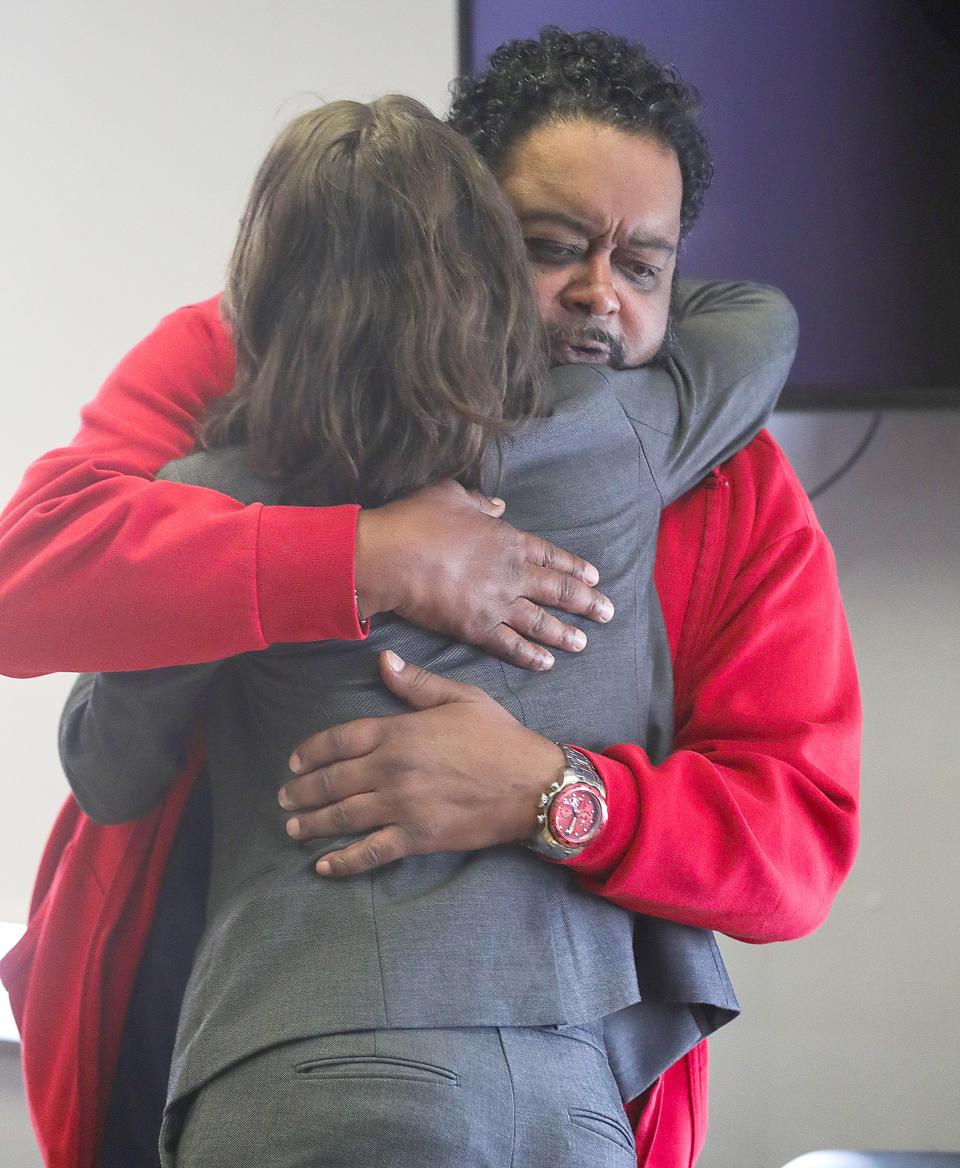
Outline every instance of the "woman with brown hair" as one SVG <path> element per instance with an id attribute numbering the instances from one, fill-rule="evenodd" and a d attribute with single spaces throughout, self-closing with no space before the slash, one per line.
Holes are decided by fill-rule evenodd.
<path id="1" fill-rule="evenodd" d="M 298 117 L 276 140 L 255 179 L 229 269 L 224 306 L 236 343 L 237 367 L 234 391 L 219 400 L 203 432 L 208 447 L 245 443 L 253 470 L 283 482 L 283 502 L 382 504 L 442 478 L 455 478 L 468 488 L 480 488 L 488 449 L 515 425 L 542 409 L 547 358 L 517 221 L 492 175 L 464 139 L 412 98 L 393 95 L 372 103 L 335 102 Z"/>
<path id="2" fill-rule="evenodd" d="M 271 149 L 256 178 L 231 263 L 225 305 L 237 348 L 236 384 L 204 424 L 205 450 L 167 468 L 166 477 L 216 489 L 249 503 L 372 506 L 451 478 L 470 488 L 501 486 L 513 520 L 608 568 L 618 620 L 591 633 L 590 653 L 543 674 L 528 673 L 387 614 L 363 642 L 278 645 L 225 662 L 79 679 L 63 717 L 60 754 L 82 808 L 105 823 L 138 817 L 163 796 L 200 721 L 213 801 L 213 855 L 207 921 L 182 1008 L 161 1150 L 166 1165 L 526 1165 L 632 1165 L 632 1136 L 620 1101 L 635 1097 L 678 1052 L 647 1050 L 643 1060 L 607 1057 L 638 1034 L 641 1003 L 630 914 L 580 889 L 569 871 L 520 846 L 416 856 L 356 878 L 321 881 L 314 866 L 345 838 L 298 842 L 287 834 L 278 798 L 293 747 L 320 728 L 404 709 L 380 684 L 378 653 L 387 649 L 484 690 L 527 726 L 556 741 L 575 727 L 584 746 L 628 740 L 662 753 L 670 739 L 669 659 L 650 577 L 658 509 L 757 430 L 777 390 L 744 377 L 740 396 L 702 370 L 676 384 L 664 370 L 609 371 L 583 366 L 545 376 L 544 348 L 518 226 L 494 180 L 464 141 L 411 99 L 390 96 L 368 105 L 340 101 L 298 118 Z M 684 424 L 675 442 L 645 441 L 649 419 L 677 415 Z"/>

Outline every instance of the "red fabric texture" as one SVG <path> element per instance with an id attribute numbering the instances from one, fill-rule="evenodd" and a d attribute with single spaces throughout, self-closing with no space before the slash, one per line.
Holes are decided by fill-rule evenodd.
<path id="1" fill-rule="evenodd" d="M 822 920 L 855 850 L 860 699 L 832 556 L 802 491 L 772 439 L 764 435 L 663 513 L 655 572 L 675 664 L 676 752 L 656 767 L 637 746 L 616 745 L 594 759 L 607 783 L 612 810 L 610 828 L 573 863 L 588 888 L 631 909 L 708 927 L 751 941 L 781 940 L 811 930 Z M 354 509 L 243 508 L 210 491 L 168 483 L 144 489 L 152 471 L 190 447 L 202 404 L 229 387 L 233 361 L 214 300 L 175 313 L 127 357 L 89 408 L 74 445 L 35 462 L 0 523 L 0 669 L 17 675 L 56 669 L 120 669 L 226 657 L 277 639 L 296 641 L 361 636 L 352 599 Z M 189 781 L 186 776 L 159 810 L 135 824 L 99 828 L 67 801 L 45 851 L 26 936 L 0 966 L 21 1029 L 28 1097 L 45 1163 L 52 1168 L 92 1168 L 126 1007 Z M 690 1168 L 706 1134 L 706 1046 L 702 1043 L 629 1108 L 644 1168 Z M 82 614 L 123 593 L 104 622 L 88 628 Z M 37 616 L 53 607 L 59 612 L 55 641 Z M 285 582 L 282 561 L 299 559 L 295 580 Z M 324 548 L 325 566 L 303 548 Z M 169 605 L 179 589 L 191 605 Z M 284 512 L 272 527 L 267 511 Z"/>

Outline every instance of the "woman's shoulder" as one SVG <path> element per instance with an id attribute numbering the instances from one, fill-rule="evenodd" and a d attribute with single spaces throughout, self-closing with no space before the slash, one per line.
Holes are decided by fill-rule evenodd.
<path id="1" fill-rule="evenodd" d="M 264 479 L 253 471 L 249 464 L 247 447 L 241 444 L 197 451 L 167 464 L 157 474 L 157 478 L 216 490 L 246 504 L 257 503 L 278 504 L 281 485 L 278 481 Z"/>

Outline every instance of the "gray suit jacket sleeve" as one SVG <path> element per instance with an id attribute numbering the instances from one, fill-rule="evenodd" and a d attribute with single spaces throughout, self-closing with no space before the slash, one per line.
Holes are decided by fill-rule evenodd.
<path id="1" fill-rule="evenodd" d="M 67 779 L 82 810 L 95 821 L 108 824 L 136 820 L 159 803 L 185 763 L 192 736 L 200 724 L 209 687 L 218 669 L 228 667 L 223 661 L 150 670 L 80 675 L 68 696 L 59 724 L 59 752 Z M 157 478 L 186 482 L 199 482 L 197 474 L 182 473 L 177 464 L 170 464 L 158 473 Z M 204 459 L 192 459 L 191 466 L 204 467 Z"/>
<path id="2" fill-rule="evenodd" d="M 672 355 L 659 363 L 636 370 L 604 372 L 636 430 L 664 505 L 670 502 L 701 480 L 710 470 L 746 445 L 766 423 L 784 386 L 796 351 L 798 334 L 797 317 L 788 300 L 775 289 L 747 283 L 692 282 L 680 280 L 677 288 L 676 323 L 677 340 Z"/>
<path id="3" fill-rule="evenodd" d="M 183 766 L 193 734 L 200 722 L 207 689 L 219 663 L 122 673 L 84 674 L 77 678 L 61 716 L 59 735 L 60 758 L 80 808 L 98 823 L 117 823 L 137 819 L 159 802 Z"/>

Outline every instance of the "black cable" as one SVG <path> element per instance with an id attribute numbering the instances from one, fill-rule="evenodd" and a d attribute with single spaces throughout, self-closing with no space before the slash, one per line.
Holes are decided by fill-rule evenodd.
<path id="1" fill-rule="evenodd" d="M 873 441 L 879 429 L 883 416 L 883 411 L 876 411 L 863 437 L 851 455 L 833 472 L 808 492 L 808 496 L 812 501 L 841 480 L 856 464 L 866 452 Z"/>

